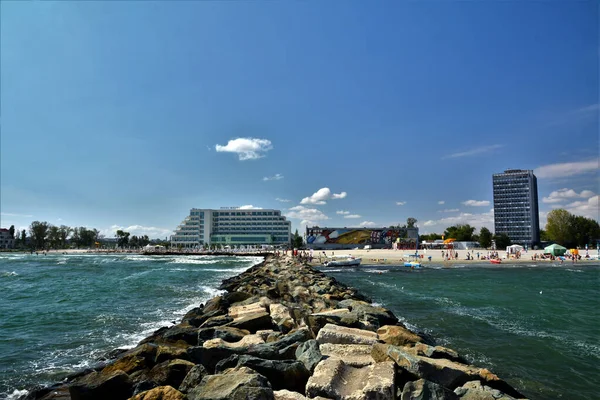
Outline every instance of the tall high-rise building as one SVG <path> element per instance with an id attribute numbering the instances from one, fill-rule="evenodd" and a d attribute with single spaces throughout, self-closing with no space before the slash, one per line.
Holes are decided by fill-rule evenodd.
<path id="1" fill-rule="evenodd" d="M 496 234 L 506 233 L 513 243 L 531 246 L 539 242 L 539 219 L 538 200 L 537 179 L 532 170 L 518 170 L 507 170 L 502 173 L 493 174 L 494 223 Z"/>
<path id="2" fill-rule="evenodd" d="M 171 238 L 171 243 L 173 247 L 198 248 L 205 245 L 218 244 L 223 246 L 228 245 L 289 245 L 291 237 L 291 222 L 281 215 L 281 211 L 272 209 L 248 209 L 233 207 L 226 207 L 219 209 L 191 209 L 189 214 L 176 229 Z"/>

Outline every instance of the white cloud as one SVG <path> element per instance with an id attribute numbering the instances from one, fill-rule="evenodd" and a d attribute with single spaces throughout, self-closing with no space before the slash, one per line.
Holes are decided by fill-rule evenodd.
<path id="1" fill-rule="evenodd" d="M 0 212 L 0 216 L 12 217 L 16 217 L 29 218 L 33 217 L 33 215 L 25 214 L 12 213 Z"/>
<path id="2" fill-rule="evenodd" d="M 279 198 L 274 199 L 277 201 L 286 203 L 292 201 L 288 199 Z"/>
<path id="3" fill-rule="evenodd" d="M 298 219 L 302 220 L 300 225 L 315 225 L 315 221 L 321 221 L 329 219 L 329 217 L 319 210 L 314 208 L 308 208 L 300 205 L 290 208 L 288 213 L 285 216 L 288 218 Z"/>
<path id="4" fill-rule="evenodd" d="M 240 206 L 239 209 L 263 209 L 260 207 L 255 207 L 252 205 L 242 205 L 244 206 Z"/>
<path id="5" fill-rule="evenodd" d="M 560 178 L 589 173 L 593 172 L 597 174 L 600 167 L 600 158 L 598 159 L 578 162 L 564 163 L 551 164 L 539 167 L 533 171 L 536 177 L 541 179 L 550 178 Z"/>
<path id="6" fill-rule="evenodd" d="M 376 225 L 374 222 L 368 221 L 364 221 L 359 224 L 360 227 L 372 227 Z"/>
<path id="7" fill-rule="evenodd" d="M 284 176 L 278 173 L 273 176 L 267 177 L 263 177 L 263 181 L 266 181 L 279 180 L 284 178 Z"/>
<path id="8" fill-rule="evenodd" d="M 361 218 L 361 215 L 356 214 L 352 214 L 350 215 L 345 215 L 344 218 L 352 219 Z"/>
<path id="9" fill-rule="evenodd" d="M 442 159 L 457 158 L 474 155 L 489 152 L 496 149 L 504 147 L 504 145 L 498 144 L 493 144 L 495 145 L 484 146 L 478 147 L 467 151 L 455 153 L 442 157 Z"/>
<path id="10" fill-rule="evenodd" d="M 272 149 L 271 141 L 266 139 L 250 138 L 237 138 L 228 141 L 227 145 L 215 145 L 216 152 L 230 152 L 238 154 L 240 160 L 250 160 L 264 157 L 264 153 Z"/>
<path id="11" fill-rule="evenodd" d="M 348 211 L 340 210 L 335 212 L 337 213 L 336 214 L 342 215 L 346 215 L 351 213 Z"/>
<path id="12" fill-rule="evenodd" d="M 470 206 L 477 206 L 475 207 L 482 206 L 488 206 L 490 205 L 490 201 L 485 200 L 481 201 L 473 200 L 469 200 L 462 202 L 463 205 Z"/>
<path id="13" fill-rule="evenodd" d="M 600 222 L 600 200 L 599 202 L 600 196 L 596 195 L 591 197 L 584 201 L 576 201 L 566 205 L 564 208 L 569 212 L 573 214 L 582 216 L 593 219 Z"/>
<path id="14" fill-rule="evenodd" d="M 131 236 L 140 236 L 147 235 L 151 239 L 164 239 L 165 237 L 170 240 L 170 236 L 174 233 L 172 229 L 168 229 L 155 227 L 148 227 L 140 225 L 133 225 L 126 227 L 121 226 L 117 225 L 113 225 L 109 228 L 103 229 L 100 230 L 100 234 L 106 237 L 110 238 L 114 238 L 117 230 L 122 230 L 131 234 Z"/>
<path id="15" fill-rule="evenodd" d="M 401 206 L 405 205 L 407 202 L 405 201 L 398 201 L 397 200 L 396 205 Z"/>
<path id="16" fill-rule="evenodd" d="M 592 197 L 596 194 L 589 190 L 584 190 L 579 194 L 572 189 L 563 188 L 558 190 L 551 192 L 549 196 L 543 198 L 542 201 L 545 203 L 558 203 L 564 201 L 568 199 L 579 198 L 588 198 Z"/>
<path id="17" fill-rule="evenodd" d="M 438 212 L 448 213 L 452 212 L 456 212 L 460 211 L 460 210 L 456 208 L 454 209 L 450 209 L 438 210 Z"/>
<path id="18" fill-rule="evenodd" d="M 445 204 L 445 201 L 442 200 L 437 202 L 439 203 L 437 204 L 441 205 Z"/>
<path id="19" fill-rule="evenodd" d="M 338 194 L 332 193 L 329 188 L 325 187 L 320 189 L 312 195 L 308 197 L 303 198 L 300 203 L 303 204 L 307 204 L 322 205 L 326 204 L 326 200 L 333 199 L 341 199 L 347 196 L 347 192 L 342 192 Z"/>
<path id="20" fill-rule="evenodd" d="M 470 213 L 460 213 L 459 215 L 447 217 L 436 220 L 428 220 L 423 225 L 428 228 L 427 232 L 423 232 L 424 234 L 433 232 L 442 233 L 447 227 L 459 224 L 468 224 L 475 227 L 478 231 L 482 227 L 486 227 L 492 231 L 494 230 L 494 218 L 493 209 L 491 209 L 487 212 L 478 214 Z"/>

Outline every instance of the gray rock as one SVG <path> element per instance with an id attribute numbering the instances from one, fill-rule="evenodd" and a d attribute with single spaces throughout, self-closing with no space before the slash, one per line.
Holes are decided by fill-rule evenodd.
<path id="1" fill-rule="evenodd" d="M 322 360 L 323 356 L 319 348 L 319 344 L 316 340 L 312 339 L 300 344 L 295 352 L 295 356 L 298 361 L 302 362 L 308 371 L 313 372 L 317 364 Z"/>
<path id="2" fill-rule="evenodd" d="M 273 322 L 269 314 L 263 311 L 264 312 L 258 312 L 254 314 L 248 315 L 238 319 L 232 321 L 226 324 L 226 326 L 247 330 L 253 333 L 259 330 L 273 329 Z"/>
<path id="3" fill-rule="evenodd" d="M 325 343 L 342 344 L 373 344 L 378 342 L 377 334 L 370 331 L 338 326 L 332 324 L 328 324 L 320 330 L 316 339 L 321 344 Z"/>
<path id="4" fill-rule="evenodd" d="M 93 372 L 82 377 L 74 381 L 69 387 L 69 392 L 72 400 L 102 400 L 110 398 L 120 398 L 127 399 L 132 395 L 133 391 L 132 383 L 128 375 L 122 371 L 118 370 L 109 374 L 105 374 L 98 372 Z"/>
<path id="5" fill-rule="evenodd" d="M 249 331 L 235 328 L 231 327 L 213 327 L 209 328 L 203 328 L 198 331 L 198 340 L 199 344 L 203 342 L 211 339 L 218 338 L 228 342 L 237 342 L 250 333 Z"/>
<path id="6" fill-rule="evenodd" d="M 220 327 L 227 324 L 228 323 L 233 321 L 233 318 L 227 315 L 216 315 L 218 316 L 211 317 L 205 320 L 200 326 L 200 328 Z"/>
<path id="7" fill-rule="evenodd" d="M 462 387 L 456 388 L 454 392 L 458 399 L 460 395 L 460 400 L 515 400 L 515 398 L 504 393 L 496 389 L 493 389 L 487 386 L 482 385 L 480 381 L 472 381 L 465 383 Z"/>
<path id="8" fill-rule="evenodd" d="M 200 384 L 204 376 L 208 376 L 208 372 L 204 366 L 200 364 L 193 367 L 187 374 L 179 386 L 179 391 L 186 393 L 193 388 Z"/>
<path id="9" fill-rule="evenodd" d="M 147 375 L 149 379 L 157 383 L 157 386 L 171 386 L 175 388 L 178 388 L 188 373 L 194 366 L 194 364 L 188 361 L 175 359 L 163 362 L 154 366 Z"/>
<path id="10" fill-rule="evenodd" d="M 303 391 L 310 374 L 309 372 L 301 362 L 293 360 L 266 360 L 261 358 L 245 355 L 234 355 L 226 359 L 221 361 L 216 365 L 215 372 L 220 373 L 230 368 L 243 367 L 248 367 L 266 377 L 269 381 L 273 389 L 277 390 L 282 389 L 286 389 L 298 392 Z"/>
<path id="11" fill-rule="evenodd" d="M 248 368 L 242 367 L 242 368 L 230 370 L 222 374 L 210 375 L 204 377 L 199 385 L 189 391 L 187 396 L 189 400 L 274 400 L 273 391 L 267 379 L 263 376 Z"/>
<path id="12" fill-rule="evenodd" d="M 408 382 L 404 385 L 401 396 L 401 400 L 458 400 L 459 398 L 455 393 L 438 384 L 422 379 Z"/>
<path id="13" fill-rule="evenodd" d="M 310 398 L 318 396 L 342 400 L 377 399 L 393 399 L 395 395 L 395 375 L 394 362 L 382 362 L 359 368 L 346 365 L 342 360 L 332 358 L 321 361 L 315 369 L 306 386 L 306 395 Z"/>

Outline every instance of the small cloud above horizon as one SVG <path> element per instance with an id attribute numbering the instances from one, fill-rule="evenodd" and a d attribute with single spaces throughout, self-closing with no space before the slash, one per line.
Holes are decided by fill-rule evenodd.
<path id="1" fill-rule="evenodd" d="M 589 190 L 582 190 L 581 193 L 578 193 L 572 189 L 564 188 L 551 192 L 548 197 L 543 197 L 542 202 L 547 203 L 556 203 L 564 201 L 568 199 L 579 198 L 584 198 L 586 199 L 594 196 L 596 194 Z"/>
<path id="2" fill-rule="evenodd" d="M 284 178 L 284 176 L 278 173 L 273 176 L 267 177 L 263 177 L 263 181 L 267 181 L 280 180 Z"/>
<path id="3" fill-rule="evenodd" d="M 438 210 L 438 212 L 447 213 L 453 212 L 457 212 L 460 211 L 460 210 L 456 208 L 454 209 L 450 209 Z"/>
<path id="4" fill-rule="evenodd" d="M 364 221 L 359 224 L 360 227 L 372 227 L 376 225 L 374 222 L 370 221 Z"/>
<path id="5" fill-rule="evenodd" d="M 348 211 L 340 210 L 335 212 L 337 213 L 336 214 L 342 215 L 346 215 L 351 213 Z"/>
<path id="6" fill-rule="evenodd" d="M 501 144 L 495 144 L 493 145 L 483 146 L 472 149 L 467 151 L 459 152 L 447 155 L 442 157 L 442 159 L 459 158 L 486 153 L 503 147 L 505 146 Z"/>
<path id="7" fill-rule="evenodd" d="M 291 200 L 287 199 L 279 198 L 274 199 L 279 202 L 288 203 L 286 202 L 291 202 Z"/>
<path id="8" fill-rule="evenodd" d="M 535 176 L 539 179 L 543 179 L 560 178 L 595 172 L 596 174 L 600 168 L 600 158 L 594 160 L 575 162 L 550 164 L 538 167 L 534 171 Z"/>
<path id="9" fill-rule="evenodd" d="M 250 209 L 264 209 L 261 207 L 256 207 L 252 205 L 243 205 L 237 208 L 241 209 L 245 209 L 243 210 Z"/>
<path id="10" fill-rule="evenodd" d="M 396 205 L 401 206 L 405 205 L 407 202 L 405 201 L 398 201 L 397 200 Z"/>
<path id="11" fill-rule="evenodd" d="M 320 189 L 312 195 L 304 198 L 301 200 L 300 204 L 305 204 L 322 205 L 326 204 L 326 200 L 333 199 L 342 199 L 347 196 L 347 192 L 342 192 L 338 194 L 332 193 L 329 188 L 325 187 Z"/>
<path id="12" fill-rule="evenodd" d="M 361 218 L 361 215 L 355 214 L 349 214 L 351 215 L 346 215 L 342 218 L 352 219 Z"/>
<path id="13" fill-rule="evenodd" d="M 490 201 L 484 200 L 480 201 L 474 200 L 466 200 L 468 201 L 463 201 L 462 204 L 466 206 L 472 206 L 477 207 L 484 206 L 488 206 L 490 205 Z"/>
<path id="14" fill-rule="evenodd" d="M 439 203 L 437 204 L 441 205 L 445 204 L 445 201 L 443 200 L 441 200 L 437 202 Z"/>
<path id="15" fill-rule="evenodd" d="M 227 145 L 215 145 L 216 152 L 229 152 L 237 154 L 240 161 L 253 160 L 265 157 L 265 153 L 273 148 L 270 140 L 254 138 L 237 138 L 228 141 Z"/>
<path id="16" fill-rule="evenodd" d="M 300 225 L 316 225 L 316 221 L 321 221 L 329 219 L 329 217 L 319 210 L 314 208 L 308 208 L 301 205 L 291 207 L 289 211 L 285 216 L 292 219 L 301 219 Z"/>

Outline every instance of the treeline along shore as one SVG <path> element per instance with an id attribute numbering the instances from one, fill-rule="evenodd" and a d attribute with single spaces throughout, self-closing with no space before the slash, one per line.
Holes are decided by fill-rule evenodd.
<path id="1" fill-rule="evenodd" d="M 389 309 L 375 305 L 365 296 L 289 256 L 267 255 L 264 261 L 240 274 L 222 282 L 220 287 L 225 293 L 188 312 L 178 324 L 159 329 L 130 350 L 115 350 L 95 367 L 68 376 L 64 381 L 48 387 L 32 390 L 23 399 L 63 400 L 130 399 L 140 400 L 261 399 L 291 400 L 296 399 L 447 399 L 482 400 L 524 398 L 520 392 L 488 370 L 470 364 L 454 350 L 436 345 L 430 338 L 407 329 Z"/>

